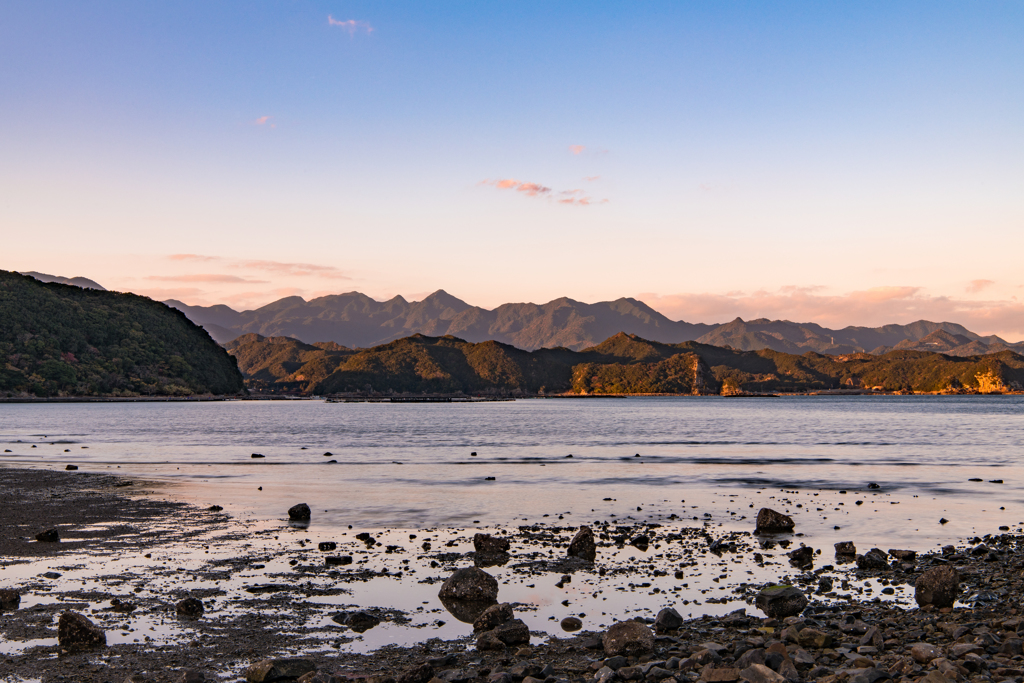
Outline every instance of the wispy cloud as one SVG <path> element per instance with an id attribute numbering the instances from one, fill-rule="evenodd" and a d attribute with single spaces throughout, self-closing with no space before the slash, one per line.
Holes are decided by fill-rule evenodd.
<path id="1" fill-rule="evenodd" d="M 585 181 L 592 182 L 599 180 L 602 177 L 599 175 L 596 175 L 592 176 L 588 176 L 583 178 Z"/>
<path id="2" fill-rule="evenodd" d="M 550 187 L 534 182 L 527 182 L 509 178 L 496 180 L 483 180 L 480 184 L 494 187 L 500 190 L 510 190 L 521 193 L 530 197 L 540 197 L 549 199 L 554 199 L 557 203 L 567 205 L 585 206 L 608 203 L 607 199 L 596 200 L 581 189 L 575 189 L 559 191 L 555 191 Z"/>
<path id="3" fill-rule="evenodd" d="M 567 149 L 574 155 L 579 155 L 587 148 L 583 145 L 572 145 Z"/>
<path id="4" fill-rule="evenodd" d="M 284 262 L 269 260 L 243 260 L 195 254 L 174 254 L 167 257 L 171 261 L 216 262 L 222 263 L 228 268 L 244 270 L 254 270 L 295 277 L 317 277 L 335 280 L 351 280 L 350 276 L 337 267 L 317 264 L 294 262 Z M 185 278 L 192 277 L 217 277 L 224 278 L 235 277 L 228 275 L 182 275 L 173 277 Z M 262 280 L 248 280 L 239 278 L 233 282 L 263 283 Z M 230 280 L 223 279 L 215 281 L 226 283 Z M 215 280 L 189 280 L 193 281 L 211 281 Z"/>
<path id="5" fill-rule="evenodd" d="M 978 293 L 995 284 L 995 281 L 987 279 L 977 279 L 971 281 L 966 288 L 967 293 Z"/>
<path id="6" fill-rule="evenodd" d="M 368 34 L 372 33 L 374 29 L 368 22 L 351 19 L 345 20 L 339 20 L 330 15 L 328 17 L 328 25 L 338 27 L 349 32 L 350 36 L 354 36 L 358 31 L 364 31 Z"/>
<path id="7" fill-rule="evenodd" d="M 263 125 L 269 122 L 270 119 L 274 117 L 268 115 L 266 116 L 262 116 L 258 118 L 253 121 L 254 125 Z"/>
<path id="8" fill-rule="evenodd" d="M 876 326 L 891 323 L 907 323 L 922 319 L 938 322 L 957 322 L 980 334 L 996 334 L 1010 337 L 1011 342 L 1024 336 L 1024 304 L 1013 299 L 980 301 L 930 295 L 916 286 L 884 286 L 834 295 L 824 294 L 821 287 L 785 287 L 775 291 L 731 292 L 727 294 L 699 293 L 664 295 L 644 292 L 637 297 L 671 318 L 697 322 L 723 322 L 739 317 L 746 319 L 765 318 L 817 323 L 831 327 L 844 327 L 849 325 Z"/>
<path id="9" fill-rule="evenodd" d="M 144 279 L 155 281 L 174 282 L 203 283 L 226 283 L 230 284 L 237 283 L 262 284 L 266 284 L 270 281 L 264 280 L 254 280 L 228 274 L 184 274 L 180 275 L 158 275 L 148 276 Z"/>

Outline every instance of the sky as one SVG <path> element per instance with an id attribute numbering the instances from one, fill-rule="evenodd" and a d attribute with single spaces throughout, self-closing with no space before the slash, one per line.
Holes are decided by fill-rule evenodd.
<path id="1" fill-rule="evenodd" d="M 285 296 L 313 297 L 350 291 L 416 300 L 439 288 L 480 307 L 569 296 L 587 303 L 634 296 L 677 321 L 710 322 L 766 317 L 839 326 L 948 320 L 1016 342 L 1024 335 L 1024 2 L 443 2 L 51 2 L 4 2 L 0 14 L 0 269 L 89 277 L 109 288 L 194 304 L 254 308 Z"/>

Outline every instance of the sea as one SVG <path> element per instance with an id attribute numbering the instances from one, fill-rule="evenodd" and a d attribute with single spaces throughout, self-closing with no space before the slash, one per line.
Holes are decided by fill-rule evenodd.
<path id="1" fill-rule="evenodd" d="M 245 519 L 280 519 L 297 502 L 313 508 L 312 529 L 493 527 L 550 521 L 572 526 L 597 521 L 686 521 L 728 530 L 752 530 L 755 511 L 767 505 L 794 516 L 799 531 L 821 545 L 840 540 L 926 550 L 955 538 L 998 532 L 1000 525 L 1019 529 L 1024 520 L 1024 396 L 803 396 L 766 398 L 656 397 L 545 399 L 464 403 L 329 403 L 322 400 L 0 404 L 0 464 L 109 473 L 163 483 L 162 495 L 206 506 L 216 504 Z"/>

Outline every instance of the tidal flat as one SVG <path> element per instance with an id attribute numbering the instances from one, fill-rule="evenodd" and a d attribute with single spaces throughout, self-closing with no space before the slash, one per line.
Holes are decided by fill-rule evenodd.
<path id="1" fill-rule="evenodd" d="M 215 508 L 173 501 L 164 483 L 87 472 L 5 467 L 0 470 L 0 494 L 7 503 L 0 525 L 0 587 L 19 596 L 0 613 L 0 672 L 10 681 L 121 681 L 142 675 L 151 681 L 271 679 L 251 668 L 278 659 L 317 669 L 320 679 L 373 679 L 514 682 L 529 678 L 554 681 L 735 680 L 903 679 L 1002 680 L 1023 676 L 1017 598 L 1021 590 L 1019 535 L 1004 525 L 980 536 L 948 540 L 913 555 L 859 545 L 855 554 L 836 555 L 835 548 L 801 532 L 754 535 L 754 498 L 784 510 L 814 499 L 819 518 L 853 502 L 849 492 L 765 491 L 735 500 L 728 522 L 677 512 L 603 520 L 572 520 L 569 514 L 518 524 L 448 528 L 317 528 L 315 508 L 309 522 L 289 520 L 288 508 L 300 501 L 281 499 L 279 519 L 242 520 Z M 508 604 L 526 629 L 498 649 L 472 626 L 480 611 L 441 602 L 438 591 L 457 570 L 475 566 L 495 578 L 498 604 Z M 914 586 L 923 572 L 938 566 L 955 568 L 960 578 L 958 601 L 951 609 L 919 609 Z M 61 646 L 56 635 L 59 616 L 69 610 L 85 616 L 104 632 L 105 646 L 76 650 Z M 765 585 L 795 585 L 809 602 L 786 619 L 770 618 L 756 603 Z M 607 630 L 621 621 L 633 621 L 651 632 L 651 644 L 621 655 L 608 652 Z M 593 529 L 597 555 L 593 563 L 567 554 L 570 542 L 583 524 Z M 509 544 L 507 553 L 478 553 L 473 538 L 479 533 Z M 57 532 L 59 543 L 34 540 L 49 529 Z M 877 492 L 853 491 L 862 503 Z"/>

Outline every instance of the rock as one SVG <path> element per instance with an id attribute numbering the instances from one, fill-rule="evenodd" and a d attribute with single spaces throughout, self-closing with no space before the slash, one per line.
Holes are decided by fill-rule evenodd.
<path id="1" fill-rule="evenodd" d="M 529 643 L 530 637 L 529 629 L 525 623 L 519 619 L 511 619 L 488 632 L 493 636 L 507 646 L 525 645 Z"/>
<path id="2" fill-rule="evenodd" d="M 487 631 L 493 629 L 498 626 L 515 618 L 512 606 L 508 602 L 489 606 L 473 623 L 473 627 L 475 631 Z"/>
<path id="3" fill-rule="evenodd" d="M 648 550 L 650 542 L 649 536 L 644 535 L 640 535 L 630 540 L 630 545 L 644 552 Z"/>
<path id="4" fill-rule="evenodd" d="M 768 533 L 779 533 L 792 532 L 795 525 L 792 518 L 769 508 L 762 508 L 758 513 L 756 520 L 755 534 Z"/>
<path id="5" fill-rule="evenodd" d="M 788 585 L 774 585 L 762 589 L 755 598 L 755 606 L 760 609 L 770 618 L 781 619 L 800 614 L 808 603 L 808 599 L 798 588 Z"/>
<path id="6" fill-rule="evenodd" d="M 947 678 L 937 670 L 931 671 L 925 676 L 917 680 L 917 683 L 953 683 L 955 682 Z"/>
<path id="7" fill-rule="evenodd" d="M 1024 641 L 1017 638 L 1008 638 L 999 646 L 999 653 L 1011 657 L 1024 654 Z"/>
<path id="8" fill-rule="evenodd" d="M 472 624 L 490 607 L 496 602 L 493 600 L 475 601 L 471 600 L 461 600 L 446 598 L 441 598 L 441 603 L 450 614 L 460 621 L 465 623 Z"/>
<path id="9" fill-rule="evenodd" d="M 856 555 L 856 548 L 854 543 L 850 541 L 835 543 L 835 554 L 838 556 L 852 556 Z"/>
<path id="10" fill-rule="evenodd" d="M 200 600 L 194 597 L 188 597 L 175 604 L 177 615 L 189 618 L 196 618 L 201 617 L 204 613 L 204 605 Z"/>
<path id="11" fill-rule="evenodd" d="M 330 566 L 347 565 L 352 564 L 353 560 L 352 556 L 329 556 L 325 558 L 325 565 Z"/>
<path id="12" fill-rule="evenodd" d="M 362 633 L 375 627 L 381 623 L 381 620 L 376 616 L 364 611 L 359 611 L 349 614 L 337 615 L 331 619 L 346 625 L 354 631 L 358 633 Z"/>
<path id="13" fill-rule="evenodd" d="M 337 546 L 337 543 L 333 541 L 318 542 L 318 550 L 322 552 L 326 552 L 336 550 Z"/>
<path id="14" fill-rule="evenodd" d="M 67 611 L 61 614 L 58 623 L 58 644 L 67 651 L 74 651 L 90 649 L 107 645 L 105 632 L 84 616 L 75 612 Z"/>
<path id="15" fill-rule="evenodd" d="M 312 661 L 302 658 L 280 658 L 276 659 L 266 659 L 252 665 L 244 672 L 247 683 L 270 683 L 297 679 L 309 673 L 316 671 L 316 666 Z"/>
<path id="16" fill-rule="evenodd" d="M 654 644 L 654 633 L 644 624 L 633 621 L 615 623 L 603 635 L 602 642 L 606 655 L 639 656 L 653 652 Z"/>
<path id="17" fill-rule="evenodd" d="M 920 606 L 931 605 L 937 608 L 952 607 L 958 594 L 960 577 L 955 568 L 948 566 L 940 566 L 929 569 L 920 575 L 915 584 L 915 599 Z"/>
<path id="18" fill-rule="evenodd" d="M 921 664 L 926 664 L 937 658 L 941 657 L 942 653 L 938 649 L 932 645 L 927 643 L 914 643 L 910 649 L 910 656 L 916 661 Z"/>
<path id="19" fill-rule="evenodd" d="M 816 629 L 810 628 L 805 628 L 799 631 L 798 639 L 800 644 L 805 647 L 810 647 L 818 649 L 822 649 L 830 647 L 832 643 L 832 636 Z"/>
<path id="20" fill-rule="evenodd" d="M 885 569 L 889 567 L 887 556 L 885 552 L 878 548 L 874 548 L 863 555 L 857 555 L 856 562 L 859 569 Z"/>
<path id="21" fill-rule="evenodd" d="M 175 679 L 175 683 L 205 683 L 206 679 L 205 675 L 202 671 L 196 670 L 184 670 L 179 677 Z"/>
<path id="22" fill-rule="evenodd" d="M 68 464 L 65 469 L 69 471 L 75 471 L 79 469 L 77 465 Z"/>
<path id="23" fill-rule="evenodd" d="M 489 555 L 492 554 L 507 553 L 510 548 L 510 541 L 505 538 L 496 537 L 489 534 L 478 533 L 473 536 L 474 549 L 478 553 Z"/>
<path id="24" fill-rule="evenodd" d="M 498 589 L 498 583 L 496 579 L 479 568 L 469 567 L 456 570 L 443 584 L 438 595 L 441 599 L 458 600 L 493 603 L 497 601 Z"/>
<path id="25" fill-rule="evenodd" d="M 916 560 L 917 554 L 915 550 L 909 550 L 889 549 L 888 554 L 901 562 L 913 562 Z"/>
<path id="26" fill-rule="evenodd" d="M 596 558 L 596 543 L 592 529 L 586 525 L 580 527 L 568 546 L 567 554 L 571 557 L 576 557 L 593 562 Z"/>
<path id="27" fill-rule="evenodd" d="M 0 589 L 0 610 L 16 610 L 20 605 L 20 593 L 14 589 Z"/>
<path id="28" fill-rule="evenodd" d="M 483 633 L 478 637 L 476 645 L 477 650 L 484 651 L 500 651 L 506 649 L 505 643 L 498 638 L 490 631 L 488 631 Z"/>
<path id="29" fill-rule="evenodd" d="M 787 553 L 790 559 L 790 564 L 799 568 L 809 569 L 813 564 L 814 551 L 813 548 L 803 546 Z"/>
<path id="30" fill-rule="evenodd" d="M 683 623 L 683 618 L 673 607 L 666 607 L 659 612 L 655 620 L 655 631 L 660 634 L 680 628 Z"/>
<path id="31" fill-rule="evenodd" d="M 296 683 L 348 683 L 348 678 L 338 676 L 325 672 L 310 672 L 297 679 Z"/>
<path id="32" fill-rule="evenodd" d="M 957 643 L 952 645 L 949 649 L 950 654 L 957 659 L 963 658 L 970 654 L 982 655 L 986 652 L 981 646 L 975 643 Z"/>
<path id="33" fill-rule="evenodd" d="M 36 539 L 37 542 L 44 542 L 48 543 L 61 541 L 57 529 L 50 529 L 37 534 Z"/>
<path id="34" fill-rule="evenodd" d="M 574 632 L 582 629 L 583 625 L 582 620 L 577 617 L 570 616 L 561 620 L 560 625 L 563 630 L 567 632 Z"/>
<path id="35" fill-rule="evenodd" d="M 741 670 L 740 675 L 742 679 L 751 683 L 785 683 L 787 679 L 764 665 L 760 664 L 753 664 L 745 669 Z"/>
<path id="36" fill-rule="evenodd" d="M 292 507 L 288 511 L 289 519 L 293 521 L 309 521 L 311 518 L 311 512 L 309 506 L 303 502 L 302 504 L 298 504 Z"/>
<path id="37" fill-rule="evenodd" d="M 406 670 L 397 677 L 397 683 L 428 683 L 435 675 L 434 668 L 430 665 L 425 663 L 416 667 Z"/>

